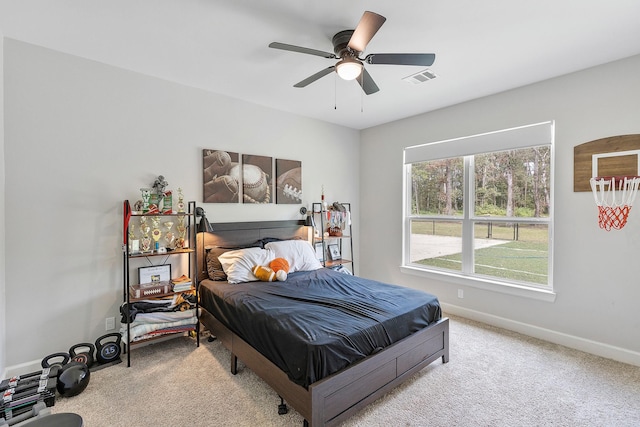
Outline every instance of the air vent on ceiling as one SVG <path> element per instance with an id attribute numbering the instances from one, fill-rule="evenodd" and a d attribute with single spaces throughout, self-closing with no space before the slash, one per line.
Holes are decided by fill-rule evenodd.
<path id="1" fill-rule="evenodd" d="M 406 81 L 415 84 L 419 84 L 433 79 L 437 77 L 435 73 L 429 69 L 426 69 L 402 79 Z"/>

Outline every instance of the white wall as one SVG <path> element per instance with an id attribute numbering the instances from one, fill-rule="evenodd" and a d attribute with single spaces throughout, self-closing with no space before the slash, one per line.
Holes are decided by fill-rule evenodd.
<path id="1" fill-rule="evenodd" d="M 640 265 L 640 210 L 632 211 L 627 226 L 621 231 L 606 232 L 597 227 L 597 213 L 591 193 L 573 193 L 573 147 L 582 143 L 613 135 L 640 133 L 640 83 L 640 55 L 627 59 L 437 111 L 364 130 L 361 137 L 361 211 L 369 213 L 361 218 L 361 273 L 366 276 L 426 290 L 437 295 L 452 313 L 458 313 L 636 364 L 640 364 L 640 317 L 638 313 Z M 554 280 L 557 296 L 555 302 L 544 302 L 407 275 L 400 272 L 402 240 L 402 149 L 407 146 L 540 122 L 554 119 L 556 124 Z M 458 288 L 464 288 L 464 299 L 457 299 Z M 428 82 L 422 90 L 428 96 Z"/>
<path id="2" fill-rule="evenodd" d="M 201 149 L 214 148 L 303 160 L 305 205 L 317 200 L 323 184 L 329 201 L 352 201 L 354 210 L 356 255 L 361 275 L 430 291 L 438 296 L 449 310 L 598 352 L 633 361 L 640 361 L 640 321 L 635 304 L 640 298 L 636 257 L 640 249 L 640 213 L 633 210 L 627 226 L 622 231 L 607 233 L 597 227 L 592 195 L 573 192 L 573 146 L 610 135 L 640 133 L 640 89 L 636 77 L 640 69 L 639 56 L 460 105 L 358 132 L 193 89 L 5 38 L 4 51 L 4 163 L 5 196 L 0 205 L 0 230 L 6 233 L 0 253 L 4 276 L 0 275 L 0 307 L 6 315 L 6 338 L 0 314 L 0 373 L 4 367 L 41 359 L 45 354 L 66 350 L 74 343 L 93 340 L 104 332 L 104 317 L 118 316 L 122 279 L 120 246 L 122 231 L 122 199 L 137 199 L 141 185 L 149 185 L 158 174 L 165 175 L 172 188 L 183 187 L 187 199 L 201 200 Z M 400 274 L 401 253 L 402 147 L 544 121 L 556 120 L 555 245 L 555 276 L 556 302 L 550 303 L 465 287 L 465 299 L 456 299 L 458 285 Z M 203 205 L 212 222 L 296 218 L 297 206 L 208 205 Z M 335 166 L 327 167 L 327 153 L 338 153 Z"/>
<path id="3" fill-rule="evenodd" d="M 0 374 L 1 378 L 5 378 L 4 374 L 6 363 L 6 315 L 6 303 L 5 290 L 6 286 L 5 263 L 5 199 L 5 179 L 4 138 L 4 102 L 0 102 L 0 187 L 2 196 L 0 199 L 0 344 Z M 0 100 L 3 100 L 4 88 L 4 38 L 0 32 Z"/>
<path id="4" fill-rule="evenodd" d="M 165 175 L 171 189 L 183 188 L 186 200 L 202 201 L 202 148 L 212 148 L 302 161 L 304 205 L 319 200 L 322 184 L 328 200 L 357 201 L 359 169 L 359 133 L 353 130 L 261 107 L 8 39 L 4 48 L 5 66 L 6 221 L 6 309 L 7 317 L 6 364 L 10 366 L 40 359 L 51 352 L 66 351 L 75 343 L 94 340 L 104 333 L 105 317 L 117 316 L 122 296 L 122 200 L 139 198 L 139 188 L 150 185 L 159 174 Z M 299 205 L 272 205 L 205 204 L 206 213 L 211 222 L 300 219 Z M 356 203 L 354 217 L 359 214 Z"/>

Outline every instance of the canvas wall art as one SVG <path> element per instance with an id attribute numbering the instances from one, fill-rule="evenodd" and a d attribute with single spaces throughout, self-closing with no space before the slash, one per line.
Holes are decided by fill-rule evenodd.
<path id="1" fill-rule="evenodd" d="M 260 204 L 272 202 L 272 183 L 273 169 L 272 164 L 273 160 L 272 157 L 242 154 L 242 180 L 243 202 L 248 203 Z"/>
<path id="2" fill-rule="evenodd" d="M 302 170 L 301 161 L 281 159 L 276 159 L 276 204 L 302 204 Z"/>
<path id="3" fill-rule="evenodd" d="M 203 149 L 203 202 L 208 203 L 238 203 L 241 185 L 241 177 L 239 171 L 239 153 L 232 152 L 221 150 Z"/>

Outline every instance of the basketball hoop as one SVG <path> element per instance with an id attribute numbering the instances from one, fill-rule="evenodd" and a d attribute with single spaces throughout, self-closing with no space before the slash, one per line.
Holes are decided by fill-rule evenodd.
<path id="1" fill-rule="evenodd" d="M 594 177 L 590 179 L 590 184 L 598 210 L 598 223 L 600 227 L 608 231 L 612 229 L 622 229 L 626 224 L 628 216 L 633 204 L 640 182 L 640 176 L 610 176 L 608 177 Z"/>

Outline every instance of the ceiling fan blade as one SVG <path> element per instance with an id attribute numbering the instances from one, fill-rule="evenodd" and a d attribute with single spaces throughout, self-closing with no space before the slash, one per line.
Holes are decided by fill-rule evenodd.
<path id="1" fill-rule="evenodd" d="M 273 42 L 268 45 L 272 48 L 302 53 L 328 58 L 332 59 L 337 58 L 335 54 L 318 50 L 303 47 L 287 44 L 277 42 Z"/>
<path id="2" fill-rule="evenodd" d="M 433 64 L 435 60 L 435 54 L 427 53 L 418 54 L 396 53 L 391 53 L 389 54 L 369 54 L 365 59 L 366 62 L 370 64 L 381 64 L 404 65 L 410 65 L 429 66 Z"/>
<path id="3" fill-rule="evenodd" d="M 327 68 L 322 70 L 303 80 L 294 85 L 294 87 L 300 88 L 305 87 L 328 74 L 329 74 L 335 70 L 335 66 L 331 66 Z"/>
<path id="4" fill-rule="evenodd" d="M 362 17 L 348 43 L 348 47 L 357 52 L 363 52 L 370 41 L 387 19 L 386 18 L 373 12 L 365 11 Z"/>
<path id="5" fill-rule="evenodd" d="M 370 95 L 379 91 L 378 87 L 367 70 L 363 68 L 361 76 L 356 79 L 362 88 L 366 95 Z"/>

